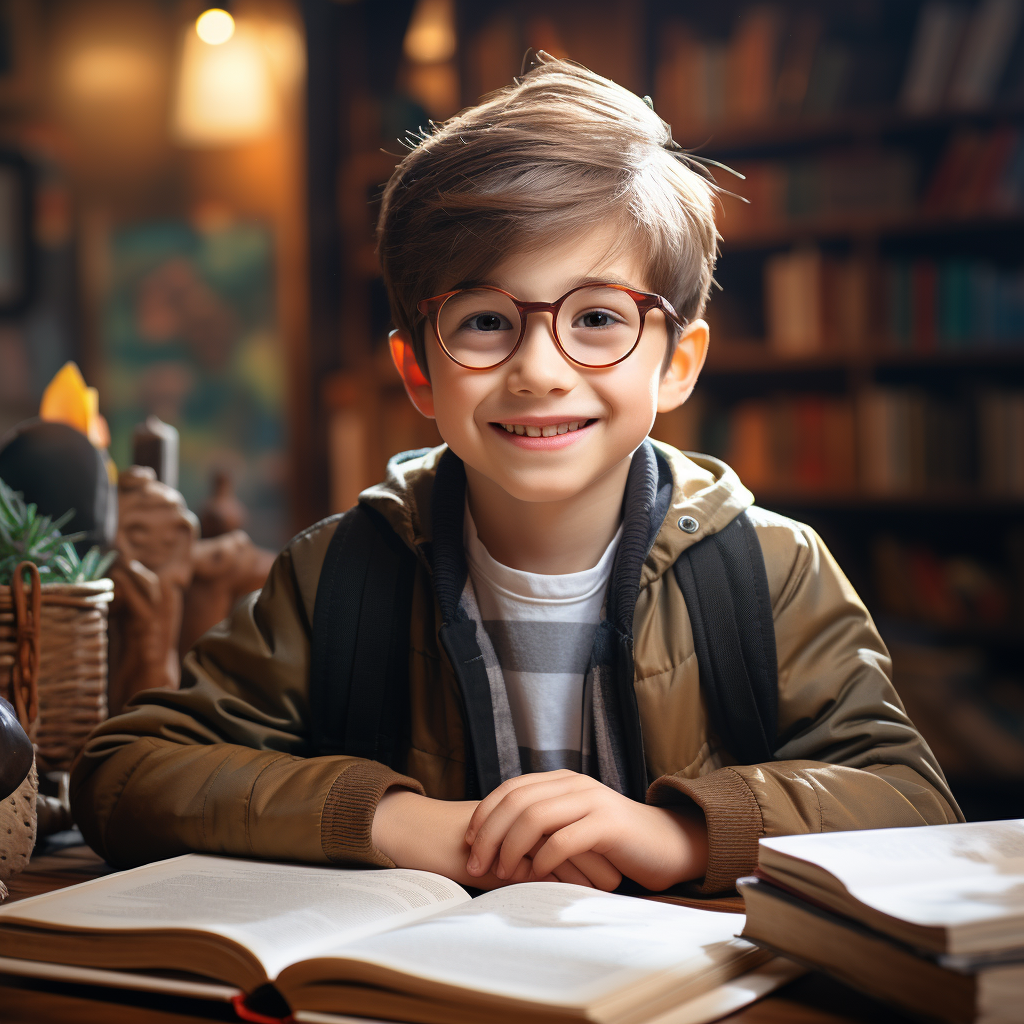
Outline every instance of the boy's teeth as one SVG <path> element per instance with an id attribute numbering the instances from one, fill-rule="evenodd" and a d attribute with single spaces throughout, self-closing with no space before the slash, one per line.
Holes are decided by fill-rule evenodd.
<path id="1" fill-rule="evenodd" d="M 549 437 L 575 431 L 588 421 L 569 421 L 555 424 L 539 426 L 505 423 L 500 424 L 507 432 L 517 434 L 521 436 L 540 437 Z"/>

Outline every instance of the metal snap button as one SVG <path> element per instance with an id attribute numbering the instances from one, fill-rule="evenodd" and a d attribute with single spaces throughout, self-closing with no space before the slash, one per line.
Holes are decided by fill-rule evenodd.
<path id="1" fill-rule="evenodd" d="M 685 532 L 691 534 L 695 532 L 699 529 L 699 522 L 694 518 L 690 516 L 682 516 L 677 523 L 678 527 Z"/>

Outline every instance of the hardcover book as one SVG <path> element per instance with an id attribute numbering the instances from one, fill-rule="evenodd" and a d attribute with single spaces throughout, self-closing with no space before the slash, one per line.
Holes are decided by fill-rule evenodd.
<path id="1" fill-rule="evenodd" d="M 254 997 L 264 1005 L 269 985 L 297 1019 L 321 1019 L 317 1014 L 343 1014 L 436 1024 L 519 1021 L 693 1024 L 725 1014 L 796 975 L 791 968 L 760 975 L 752 984 L 729 990 L 727 983 L 768 962 L 771 954 L 736 936 L 743 917 L 557 883 L 520 884 L 473 897 L 443 876 L 410 869 L 358 870 L 262 862 L 189 854 L 100 878 L 0 908 L 0 973 L 166 991 L 205 998 Z M 245 998 L 233 998 L 244 1017 Z"/>

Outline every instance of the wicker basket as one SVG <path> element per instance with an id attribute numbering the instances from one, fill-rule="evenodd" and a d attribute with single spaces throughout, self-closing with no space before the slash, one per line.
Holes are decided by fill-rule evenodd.
<path id="1" fill-rule="evenodd" d="M 0 586 L 0 693 L 12 703 L 36 748 L 39 771 L 66 770 L 93 728 L 107 717 L 107 617 L 114 586 L 109 579 L 80 584 L 39 583 L 38 572 L 28 563 L 21 563 L 10 586 Z M 27 588 L 22 581 L 27 571 L 31 581 Z"/>

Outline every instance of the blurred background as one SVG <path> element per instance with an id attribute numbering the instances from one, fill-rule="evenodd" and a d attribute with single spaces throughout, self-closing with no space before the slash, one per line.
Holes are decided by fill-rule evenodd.
<path id="1" fill-rule="evenodd" d="M 571 58 L 652 99 L 680 143 L 742 172 L 742 179 L 720 171 L 722 255 L 710 308 L 713 349 L 692 401 L 656 425 L 655 437 L 726 459 L 766 506 L 813 524 L 873 611 L 894 657 L 898 689 L 975 819 L 1024 813 L 1024 0 L 845 0 L 837 2 L 534 0 L 237 0 L 211 12 L 194 0 L 0 0 L 0 433 L 37 412 L 44 387 L 67 360 L 78 362 L 111 428 L 110 454 L 122 470 L 131 462 L 131 430 L 152 413 L 180 431 L 180 489 L 193 510 L 209 498 L 214 477 L 230 479 L 255 542 L 274 549 L 310 522 L 352 504 L 361 488 L 381 478 L 387 455 L 440 440 L 408 403 L 386 352 L 389 313 L 372 240 L 379 193 L 403 149 L 398 139 L 512 81 L 529 46 Z"/>

